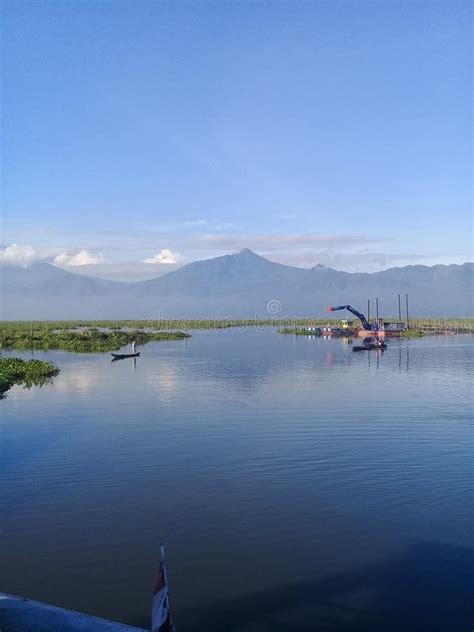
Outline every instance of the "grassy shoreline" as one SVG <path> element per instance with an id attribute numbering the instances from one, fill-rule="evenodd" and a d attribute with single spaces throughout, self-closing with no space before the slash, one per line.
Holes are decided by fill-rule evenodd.
<path id="1" fill-rule="evenodd" d="M 336 323 L 339 319 L 326 317 L 319 318 L 308 317 L 252 318 L 229 318 L 169 319 L 143 319 L 133 320 L 129 319 L 107 320 L 86 320 L 82 319 L 72 320 L 40 321 L 35 320 L 25 321 L 0 321 L 0 333 L 10 329 L 61 330 L 83 328 L 104 328 L 112 330 L 130 329 L 135 331 L 144 329 L 157 330 L 215 329 L 239 327 L 247 327 L 268 325 L 273 326 L 295 326 L 323 325 L 329 323 Z M 422 330 L 429 329 L 443 330 L 448 327 L 465 331 L 474 331 L 474 317 L 456 318 L 439 318 L 422 317 L 410 319 L 410 328 Z M 388 317 L 384 319 L 391 322 L 398 321 L 396 317 Z"/>
<path id="2" fill-rule="evenodd" d="M 77 352 L 99 352 L 116 351 L 135 340 L 139 346 L 151 341 L 182 340 L 189 337 L 188 331 L 256 327 L 276 327 L 282 333 L 301 335 L 308 335 L 307 326 L 315 327 L 327 324 L 329 319 L 314 319 L 310 318 L 294 319 L 277 318 L 273 319 L 234 319 L 130 320 L 104 320 L 88 321 L 84 320 L 66 321 L 0 321 L 0 347 L 6 349 L 20 349 L 24 350 L 41 349 L 45 350 L 53 349 Z M 472 333 L 474 329 L 474 318 L 456 319 L 424 319 L 411 319 L 410 330 L 404 333 L 404 337 L 417 337 L 430 334 L 442 334 L 446 331 L 456 333 Z M 328 322 L 337 323 L 334 318 Z"/>
<path id="3" fill-rule="evenodd" d="M 70 351 L 79 353 L 117 351 L 135 340 L 138 346 L 151 341 L 182 340 L 191 336 L 183 331 L 155 331 L 149 332 L 141 330 L 127 331 L 115 329 L 106 331 L 97 329 L 96 327 L 86 328 L 76 331 L 68 329 L 49 328 L 43 327 L 30 323 L 28 327 L 9 326 L 0 330 L 1 347 L 7 349 L 28 350 L 33 349 Z"/>

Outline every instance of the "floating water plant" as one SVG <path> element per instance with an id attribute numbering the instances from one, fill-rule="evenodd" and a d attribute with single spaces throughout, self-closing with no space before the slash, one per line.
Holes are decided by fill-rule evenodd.
<path id="1" fill-rule="evenodd" d="M 61 329 L 30 324 L 29 328 L 23 323 L 9 323 L 9 327 L 4 325 L 1 329 L 1 342 L 4 349 L 39 349 L 46 350 L 53 349 L 77 352 L 103 352 L 116 351 L 134 341 L 140 346 L 150 341 L 173 340 L 179 340 L 187 338 L 189 334 L 179 331 L 148 331 L 138 330 L 134 331 L 112 330 L 102 330 L 95 327 L 84 327 L 78 330 Z"/>
<path id="2" fill-rule="evenodd" d="M 59 370 L 53 363 L 34 359 L 26 360 L 14 357 L 0 358 L 0 399 L 4 398 L 7 391 L 15 384 L 21 384 L 26 388 L 30 388 L 33 386 L 41 386 L 49 382 L 55 376 L 59 373 Z"/>
<path id="3" fill-rule="evenodd" d="M 297 328 L 285 327 L 278 330 L 278 333 L 283 334 L 289 334 L 307 336 L 321 336 L 321 331 L 317 329 Z"/>

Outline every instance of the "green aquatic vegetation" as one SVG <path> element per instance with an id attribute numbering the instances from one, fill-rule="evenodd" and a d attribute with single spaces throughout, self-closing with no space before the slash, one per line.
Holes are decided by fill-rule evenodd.
<path id="1" fill-rule="evenodd" d="M 151 341 L 174 340 L 181 340 L 190 336 L 186 333 L 181 331 L 125 331 L 116 329 L 110 330 L 101 330 L 95 327 L 91 328 L 87 327 L 77 330 L 58 328 L 57 324 L 53 327 L 47 328 L 31 324 L 30 328 L 24 327 L 2 327 L 1 332 L 1 340 L 3 348 L 11 349 L 37 349 L 48 350 L 52 349 L 76 352 L 99 352 L 116 351 L 135 340 L 138 346 Z"/>
<path id="2" fill-rule="evenodd" d="M 15 384 L 21 384 L 26 388 L 30 388 L 33 386 L 41 386 L 49 382 L 55 376 L 59 373 L 59 370 L 53 363 L 34 359 L 30 360 L 25 360 L 14 357 L 0 358 L 0 399 L 4 398 L 7 391 Z"/>
<path id="3" fill-rule="evenodd" d="M 207 318 L 195 319 L 180 319 L 152 318 L 145 320 L 102 320 L 86 321 L 82 320 L 70 321 L 6 321 L 0 322 L 0 335 L 15 331 L 21 331 L 26 333 L 37 332 L 47 332 L 63 330 L 89 329 L 126 330 L 134 330 L 180 331 L 192 329 L 201 330 L 259 326 L 292 326 L 299 325 L 304 326 L 314 323 L 322 324 L 327 322 L 327 319 L 318 320 L 313 318 L 279 318 L 214 319 Z"/>
<path id="4" fill-rule="evenodd" d="M 410 329 L 402 332 L 401 331 L 401 336 L 405 338 L 416 338 L 425 336 L 425 332 L 421 330 L 416 330 Z"/>
<path id="5" fill-rule="evenodd" d="M 152 318 L 145 320 L 101 320 L 89 321 L 81 320 L 59 321 L 0 321 L 0 344 L 7 348 L 13 348 L 12 341 L 21 349 L 41 348 L 62 349 L 76 351 L 113 351 L 118 349 L 116 344 L 112 345 L 113 339 L 109 339 L 108 345 L 90 333 L 96 330 L 118 335 L 127 332 L 132 334 L 132 338 L 122 343 L 126 344 L 136 336 L 135 332 L 166 334 L 164 338 L 149 338 L 145 341 L 181 339 L 186 336 L 185 332 L 191 330 L 204 330 L 255 327 L 273 327 L 300 331 L 311 325 L 324 325 L 328 323 L 328 318 L 282 318 L 214 319 L 209 318 L 193 319 L 178 319 Z M 436 334 L 443 333 L 447 330 L 457 333 L 473 333 L 474 318 L 455 319 L 443 318 L 412 318 L 410 322 L 410 330 L 421 331 L 427 334 Z M 94 339 L 94 343 L 85 338 L 66 339 L 68 334 L 86 333 Z M 387 317 L 386 321 L 397 321 L 396 317 Z M 52 334 L 60 335 L 60 338 L 52 338 Z M 337 323 L 336 319 L 329 322 Z"/>
<path id="6" fill-rule="evenodd" d="M 278 330 L 278 333 L 283 334 L 288 334 L 308 336 L 320 336 L 321 334 L 320 330 L 310 330 L 303 328 L 295 328 L 285 327 Z"/>

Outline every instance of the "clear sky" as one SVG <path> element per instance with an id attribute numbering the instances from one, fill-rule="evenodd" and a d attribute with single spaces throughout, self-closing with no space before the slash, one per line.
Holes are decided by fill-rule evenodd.
<path id="1" fill-rule="evenodd" d="M 229 2 L 32 2 L 2 1 L 2 258 L 9 263 L 48 259 L 77 271 L 121 278 L 154 277 L 184 262 L 235 252 L 247 246 L 273 260 L 307 267 L 321 263 L 341 269 L 367 271 L 414 263 L 459 263 L 472 259 L 472 15 L 470 1 Z"/>

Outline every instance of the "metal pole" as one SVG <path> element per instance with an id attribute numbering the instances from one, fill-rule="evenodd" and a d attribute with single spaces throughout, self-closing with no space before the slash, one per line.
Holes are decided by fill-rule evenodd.
<path id="1" fill-rule="evenodd" d="M 367 302 L 368 304 L 367 313 L 368 311 L 367 319 L 370 324 L 370 300 L 369 298 Z"/>
<path id="2" fill-rule="evenodd" d="M 378 329 L 379 319 L 379 302 L 377 297 L 376 300 L 376 319 L 377 327 Z"/>
<path id="3" fill-rule="evenodd" d="M 401 297 L 399 293 L 398 296 L 398 306 L 399 318 L 399 322 L 401 322 Z"/>
<path id="4" fill-rule="evenodd" d="M 406 292 L 406 324 L 408 330 L 409 328 L 409 312 L 408 295 Z"/>

